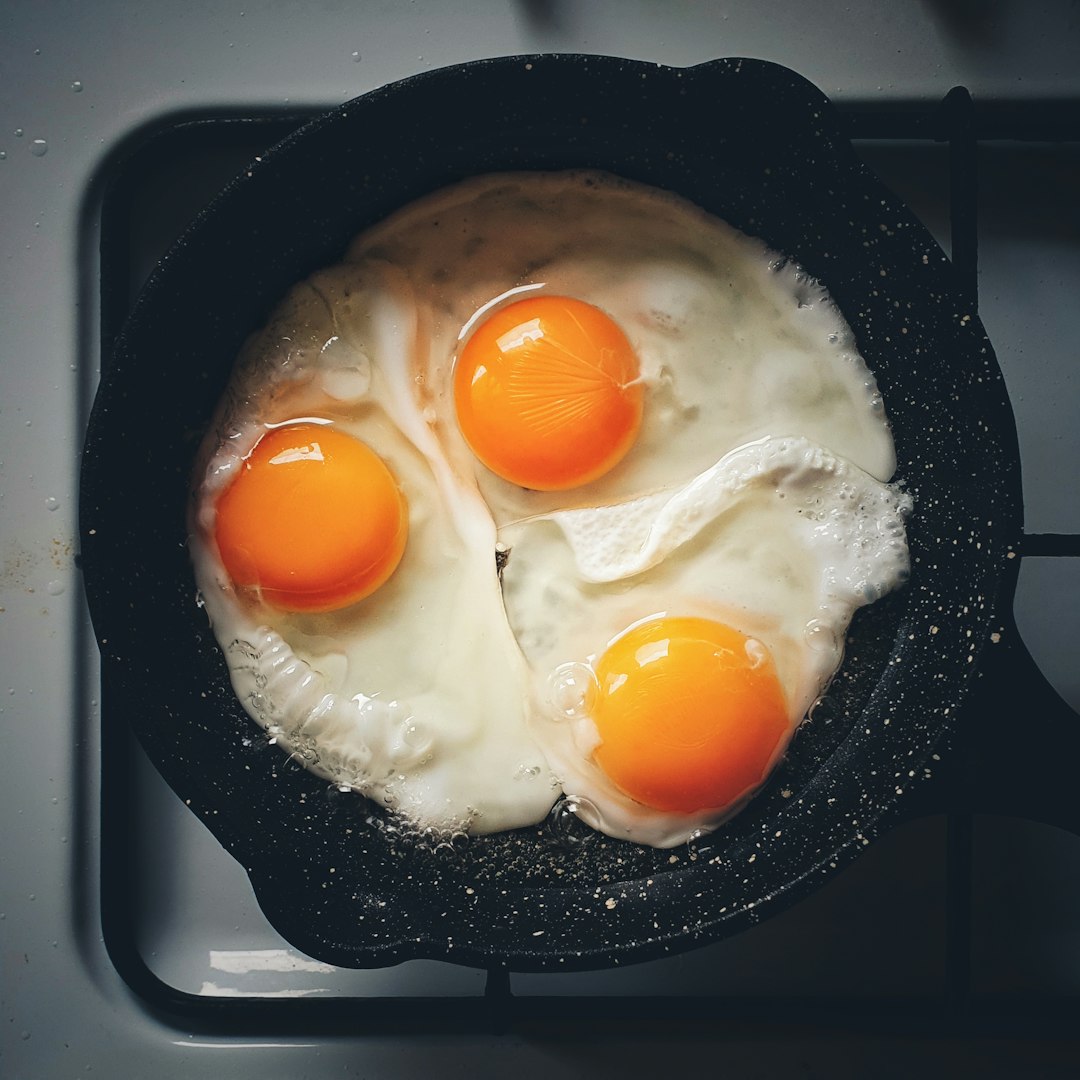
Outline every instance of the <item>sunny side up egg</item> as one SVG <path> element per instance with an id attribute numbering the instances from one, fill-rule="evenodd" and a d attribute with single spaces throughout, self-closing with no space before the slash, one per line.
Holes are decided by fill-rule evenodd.
<path id="1" fill-rule="evenodd" d="M 414 203 L 358 237 L 342 262 L 297 286 L 244 348 L 200 455 L 195 477 L 190 543 L 197 582 L 241 704 L 287 752 L 336 785 L 372 798 L 418 826 L 483 834 L 539 823 L 562 793 L 593 827 L 638 842 L 670 847 L 725 820 L 760 787 L 838 664 L 851 612 L 902 582 L 908 569 L 903 521 L 910 500 L 890 481 L 896 458 L 880 395 L 846 324 L 820 285 L 765 246 L 676 197 L 605 175 L 580 172 L 479 177 Z"/>
<path id="2" fill-rule="evenodd" d="M 537 722 L 545 749 L 582 819 L 605 832 L 662 847 L 684 842 L 689 834 L 707 832 L 744 805 L 766 777 L 841 660 L 845 630 L 855 609 L 884 595 L 904 578 L 909 567 L 903 521 L 908 499 L 817 445 L 795 437 L 772 437 L 739 447 L 685 485 L 612 506 L 552 512 L 508 526 L 499 533 L 511 553 L 502 575 L 509 621 L 533 672 L 536 696 L 548 705 Z"/>

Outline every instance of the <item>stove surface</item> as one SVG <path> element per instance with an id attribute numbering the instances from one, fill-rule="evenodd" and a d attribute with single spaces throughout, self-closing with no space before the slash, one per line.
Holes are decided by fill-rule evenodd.
<path id="1" fill-rule="evenodd" d="M 372 971 L 345 971 L 304 958 L 276 935 L 256 907 L 245 875 L 165 786 L 134 743 L 103 764 L 95 652 L 75 563 L 78 454 L 99 367 L 101 330 L 122 314 L 152 264 L 200 205 L 249 159 L 305 115 L 415 71 L 485 56 L 534 51 L 597 51 L 684 66 L 723 55 L 762 55 L 803 73 L 857 117 L 934 102 L 959 82 L 978 100 L 1072 100 L 1068 140 L 988 138 L 979 144 L 979 311 L 999 357 L 1016 414 L 1024 472 L 1026 531 L 1040 538 L 1022 564 L 1015 611 L 1019 630 L 1046 676 L 1073 709 L 1080 709 L 1080 678 L 1075 667 L 1080 569 L 1076 548 L 1053 537 L 1080 533 L 1080 397 L 1073 298 L 1080 293 L 1080 75 L 1074 61 L 1080 26 L 1074 5 L 996 5 L 988 22 L 966 20 L 963 4 L 789 6 L 761 16 L 748 5 L 559 4 L 486 2 L 456 16 L 435 3 L 370 4 L 353 13 L 331 5 L 302 17 L 277 3 L 187 17 L 156 0 L 134 9 L 120 3 L 13 5 L 0 44 L 0 187 L 6 251 L 0 270 L 0 721 L 13 749 L 0 764 L 5 833 L 0 861 L 0 1071 L 13 1077 L 188 1076 L 471 1075 L 585 1075 L 616 1066 L 635 1076 L 667 1065 L 674 1040 L 701 1060 L 724 1060 L 728 1075 L 893 1075 L 1068 1076 L 1080 1065 L 1080 1046 L 1052 1022 L 1080 996 L 1080 839 L 1058 828 L 1008 817 L 931 814 L 897 827 L 818 893 L 746 933 L 678 957 L 601 973 L 512 975 L 513 1022 L 506 1033 L 505 984 L 482 971 L 424 960 Z M 941 143 L 893 136 L 860 118 L 858 150 L 949 249 L 949 153 Z M 342 1007 L 319 1022 L 277 1006 L 330 999 Z M 118 807 L 107 779 L 125 777 L 124 829 L 100 826 Z M 181 995 L 197 996 L 199 1008 L 177 1007 Z"/>

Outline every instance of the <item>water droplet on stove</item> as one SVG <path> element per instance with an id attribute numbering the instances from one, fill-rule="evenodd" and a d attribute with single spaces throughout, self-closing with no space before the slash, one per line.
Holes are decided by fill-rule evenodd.
<path id="1" fill-rule="evenodd" d="M 55 496 L 50 496 L 45 499 L 45 506 L 50 511 L 55 511 L 59 508 L 60 504 L 59 500 Z"/>
<path id="2" fill-rule="evenodd" d="M 7 156 L 7 155 L 6 151 L 0 151 L 0 160 L 6 160 Z"/>
<path id="3" fill-rule="evenodd" d="M 62 581 L 58 579 L 54 579 L 49 581 L 46 587 L 46 591 L 53 596 L 60 596 L 64 591 L 64 585 Z"/>
<path id="4" fill-rule="evenodd" d="M 23 128 L 19 127 L 14 129 L 14 135 L 17 137 L 22 137 L 25 133 Z"/>
<path id="5" fill-rule="evenodd" d="M 351 55 L 353 62 L 359 63 L 362 59 L 361 55 L 359 51 L 353 51 Z"/>
<path id="6" fill-rule="evenodd" d="M 44 156 L 48 150 L 48 145 L 46 139 L 38 138 L 33 140 L 30 146 L 31 153 L 35 156 L 40 157 Z"/>
<path id="7" fill-rule="evenodd" d="M 74 80 L 71 84 L 71 88 L 72 92 L 77 93 L 82 92 L 83 88 L 83 83 L 79 80 Z"/>

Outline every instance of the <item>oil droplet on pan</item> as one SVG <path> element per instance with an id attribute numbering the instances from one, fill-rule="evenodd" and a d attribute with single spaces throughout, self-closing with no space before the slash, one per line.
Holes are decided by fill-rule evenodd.
<path id="1" fill-rule="evenodd" d="M 30 145 L 31 152 L 34 156 L 41 157 L 47 153 L 48 149 L 48 145 L 45 139 L 38 138 L 33 140 Z"/>

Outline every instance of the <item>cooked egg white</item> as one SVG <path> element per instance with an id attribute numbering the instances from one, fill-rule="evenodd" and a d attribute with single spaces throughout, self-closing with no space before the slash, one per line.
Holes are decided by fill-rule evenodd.
<path id="1" fill-rule="evenodd" d="M 596 173 L 484 176 L 418 201 L 356 238 L 344 261 L 297 285 L 245 347 L 202 449 L 193 491 L 191 548 L 196 578 L 243 708 L 285 749 L 327 780 L 389 806 L 419 825 L 486 833 L 539 822 L 566 785 L 595 827 L 662 847 L 723 819 L 735 805 L 673 815 L 640 805 L 605 779 L 594 759 L 598 735 L 588 716 L 552 719 L 552 672 L 569 663 L 588 671 L 607 644 L 636 622 L 665 611 L 724 621 L 767 648 L 786 696 L 791 731 L 834 671 L 849 614 L 903 578 L 903 497 L 887 486 L 896 464 L 881 397 L 845 323 L 821 287 L 775 253 L 677 197 Z M 570 296 L 597 307 L 619 326 L 637 354 L 644 400 L 637 440 L 610 472 L 568 490 L 538 492 L 503 480 L 477 459 L 457 424 L 452 386 L 455 361 L 485 318 L 529 296 Z M 378 591 L 337 611 L 283 611 L 230 579 L 215 542 L 216 509 L 264 432 L 299 421 L 330 426 L 362 441 L 388 465 L 408 503 L 408 542 L 397 570 Z M 496 568 L 496 545 L 511 551 L 502 583 Z"/>

